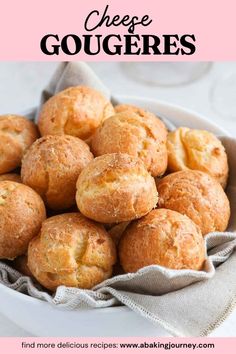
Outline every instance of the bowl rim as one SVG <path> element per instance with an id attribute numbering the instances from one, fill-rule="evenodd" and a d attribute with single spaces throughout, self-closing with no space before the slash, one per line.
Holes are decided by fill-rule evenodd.
<path id="1" fill-rule="evenodd" d="M 35 298 L 29 295 L 20 292 L 8 287 L 0 282 L 0 290 L 3 295 L 4 291 L 8 296 L 12 296 L 13 295 L 16 299 L 29 303 L 46 307 L 49 307 L 53 310 L 57 310 L 61 311 L 66 310 L 62 307 L 56 307 L 55 304 L 47 302 L 42 299 Z M 115 312 L 119 311 L 118 312 L 122 311 L 126 312 L 130 312 L 130 309 L 126 306 L 121 304 L 113 307 L 90 308 L 83 309 L 83 308 L 74 309 L 70 309 L 70 311 L 84 311 L 82 312 L 93 311 L 99 312 L 102 310 L 106 312 L 106 313 Z"/>
<path id="2" fill-rule="evenodd" d="M 222 128 L 219 124 L 214 122 L 207 117 L 205 115 L 194 110 L 189 108 L 185 108 L 185 107 L 179 104 L 171 103 L 168 101 L 151 98 L 142 97 L 134 95 L 124 95 L 120 94 L 115 96 L 114 97 L 121 101 L 123 100 L 128 101 L 137 100 L 141 102 L 146 102 L 152 104 L 158 105 L 162 108 L 169 106 L 168 107 L 173 110 L 179 111 L 179 113 L 187 114 L 193 116 L 191 117 L 195 118 L 202 123 L 207 123 L 209 127 L 213 129 L 217 129 L 219 132 L 219 134 L 229 136 L 231 135 L 226 129 Z"/>
<path id="3" fill-rule="evenodd" d="M 204 115 L 193 110 L 177 104 L 174 104 L 164 100 L 157 100 L 153 98 L 149 98 L 132 95 L 114 95 L 114 98 L 121 102 L 124 101 L 128 104 L 129 100 L 131 105 L 133 101 L 139 101 L 142 107 L 142 103 L 149 104 L 147 103 L 158 105 L 163 109 L 167 107 L 180 113 L 187 114 L 193 117 L 192 118 L 197 120 L 204 124 L 205 123 L 214 130 L 218 130 L 219 134 L 223 135 L 230 136 L 229 132 L 228 132 L 223 128 L 216 123 L 212 122 L 209 118 L 205 117 Z M 0 282 L 0 290 L 16 297 L 20 300 L 42 305 L 43 306 L 51 306 L 51 304 L 47 302 L 42 299 L 35 298 L 20 292 L 8 287 Z M 73 311 L 100 311 L 102 310 L 107 312 L 124 311 L 130 311 L 124 304 L 119 306 L 104 308 L 93 308 L 84 310 L 80 309 L 70 310 Z M 37 108 L 36 106 L 28 109 L 23 110 L 20 114 L 27 116 L 31 116 L 36 113 Z M 57 308 L 54 306 L 54 310 L 62 309 L 64 308 Z"/>

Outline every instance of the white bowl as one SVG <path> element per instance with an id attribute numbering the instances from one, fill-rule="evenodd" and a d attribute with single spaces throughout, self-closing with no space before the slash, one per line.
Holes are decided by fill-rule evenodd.
<path id="1" fill-rule="evenodd" d="M 158 325 L 154 325 L 148 321 L 124 306 L 100 309 L 82 309 L 70 311 L 63 311 L 45 302 L 17 292 L 6 287 L 0 284 L 0 296 L 1 312 L 16 324 L 30 333 L 39 336 L 88 337 L 95 337 L 104 336 L 119 337 L 138 336 L 155 337 L 168 336 L 169 334 Z M 169 119 L 175 126 L 186 126 L 192 128 L 206 129 L 217 135 L 228 135 L 224 130 L 200 115 L 192 111 L 164 102 L 136 97 L 118 96 L 117 98 L 120 102 L 129 103 L 140 106 Z"/>

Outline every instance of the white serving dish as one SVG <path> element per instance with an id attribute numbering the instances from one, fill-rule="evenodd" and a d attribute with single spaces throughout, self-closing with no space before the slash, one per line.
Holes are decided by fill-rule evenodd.
<path id="1" fill-rule="evenodd" d="M 120 306 L 112 308 L 65 311 L 59 309 L 45 302 L 17 292 L 6 287 L 0 284 L 0 312 L 10 319 L 16 324 L 30 333 L 37 336 L 76 337 L 117 337 L 139 336 L 154 337 L 161 337 L 170 335 L 166 331 L 159 326 L 153 324 L 124 306 Z M 127 96 L 118 96 L 117 98 L 120 102 L 129 103 L 140 106 L 169 119 L 173 123 L 177 126 L 187 126 L 191 128 L 206 129 L 217 135 L 230 135 L 224 130 L 197 113 L 168 103 L 149 99 Z M 30 114 L 30 111 L 26 113 Z"/>

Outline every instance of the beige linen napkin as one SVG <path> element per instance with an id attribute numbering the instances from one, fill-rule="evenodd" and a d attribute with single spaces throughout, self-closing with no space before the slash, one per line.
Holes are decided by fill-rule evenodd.
<path id="1" fill-rule="evenodd" d="M 107 280 L 97 286 L 92 290 L 84 290 L 60 286 L 52 297 L 44 291 L 28 277 L 22 275 L 3 262 L 0 262 L 0 282 L 11 288 L 28 294 L 32 296 L 49 302 L 55 306 L 66 309 L 73 309 L 86 306 L 93 307 L 108 307 L 123 304 L 155 324 L 157 323 L 161 325 L 172 334 L 178 336 L 203 336 L 209 333 L 225 319 L 235 305 L 236 295 L 236 232 L 236 183 L 236 140 L 226 137 L 221 137 L 227 152 L 230 166 L 230 177 L 227 192 L 231 205 L 232 212 L 228 232 L 222 233 L 211 233 L 205 238 L 208 257 L 203 271 L 181 270 L 173 270 L 158 266 L 148 266 L 135 273 L 120 275 Z M 40 105 L 54 93 L 72 85 L 84 84 L 96 88 L 109 97 L 109 92 L 84 63 L 62 63 L 57 70 L 48 86 L 42 93 Z M 165 121 L 171 130 L 174 124 Z"/>

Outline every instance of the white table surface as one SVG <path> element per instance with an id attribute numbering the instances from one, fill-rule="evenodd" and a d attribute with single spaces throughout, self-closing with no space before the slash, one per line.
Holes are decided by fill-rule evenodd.
<path id="1" fill-rule="evenodd" d="M 214 63 L 208 73 L 198 80 L 187 85 L 172 87 L 166 87 L 150 86 L 135 81 L 127 76 L 124 71 L 121 63 L 105 63 L 99 62 L 90 64 L 91 66 L 113 93 L 121 94 L 134 95 L 159 99 L 178 104 L 197 111 L 221 125 L 233 135 L 236 136 L 236 121 L 231 120 L 219 115 L 215 112 L 209 99 L 209 92 L 214 82 L 227 73 L 236 72 L 236 62 L 232 62 Z M 0 114 L 7 113 L 17 113 L 37 104 L 39 97 L 40 90 L 45 86 L 58 63 L 28 62 L 0 62 Z M 18 327 L 8 320 L 4 316 L 0 315 L 0 336 L 30 336 L 31 334 Z M 236 309 L 222 325 L 210 335 L 223 337 L 232 336 L 236 336 Z"/>

